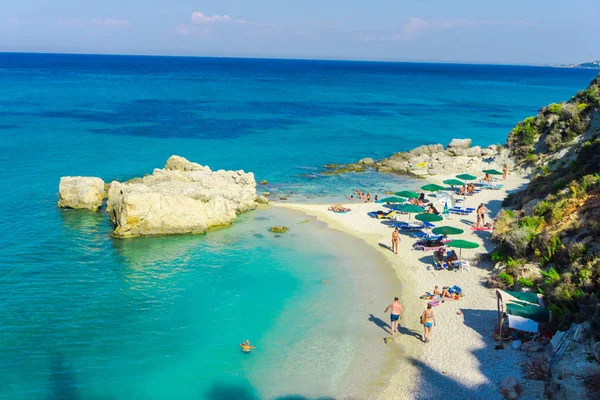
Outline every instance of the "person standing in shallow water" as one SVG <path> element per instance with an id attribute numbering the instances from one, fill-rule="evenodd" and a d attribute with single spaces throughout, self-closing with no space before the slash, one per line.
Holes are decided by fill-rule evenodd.
<path id="1" fill-rule="evenodd" d="M 397 227 L 396 227 L 392 234 L 392 251 L 396 253 L 394 254 L 398 254 L 399 244 L 400 240 L 399 231 Z"/>
<path id="2" fill-rule="evenodd" d="M 427 304 L 427 308 L 423 313 L 421 319 L 423 323 L 424 329 L 423 341 L 427 344 L 430 340 L 432 326 L 437 326 L 434 312 L 432 308 L 431 304 Z"/>
<path id="3" fill-rule="evenodd" d="M 402 319 L 402 307 L 398 300 L 400 298 L 395 297 L 393 302 L 385 309 L 384 313 L 391 309 L 391 317 L 390 315 L 391 323 L 391 334 L 393 335 L 397 332 L 398 322 L 399 319 Z"/>

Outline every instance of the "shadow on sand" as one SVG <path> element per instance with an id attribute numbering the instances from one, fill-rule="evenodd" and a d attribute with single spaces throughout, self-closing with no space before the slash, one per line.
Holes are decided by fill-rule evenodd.
<path id="1" fill-rule="evenodd" d="M 391 326 L 386 322 L 379 318 L 374 316 L 373 314 L 369 314 L 369 319 L 367 320 L 373 323 L 382 329 L 388 334 L 391 334 Z"/>

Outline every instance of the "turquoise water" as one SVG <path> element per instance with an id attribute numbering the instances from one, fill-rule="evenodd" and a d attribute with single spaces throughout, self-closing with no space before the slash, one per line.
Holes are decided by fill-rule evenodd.
<path id="1" fill-rule="evenodd" d="M 373 174 L 324 178 L 319 173 L 324 163 L 354 161 L 365 156 L 381 157 L 425 143 L 447 142 L 453 137 L 472 137 L 477 144 L 501 143 L 513 124 L 549 102 L 567 99 L 593 79 L 594 71 L 526 67 L 259 60 L 0 54 L 0 156 L 3 182 L 0 274 L 0 399 L 189 399 L 270 398 L 296 393 L 309 397 L 360 393 L 361 381 L 347 386 L 344 373 L 360 355 L 356 347 L 368 326 L 367 314 L 382 306 L 397 287 L 383 261 L 370 254 L 365 260 L 364 247 L 298 215 L 272 209 L 245 214 L 233 227 L 199 236 L 149 238 L 121 241 L 110 238 L 110 225 L 104 214 L 56 209 L 58 181 L 62 175 L 93 175 L 108 180 L 142 175 L 161 165 L 173 153 L 212 167 L 255 171 L 258 180 L 268 179 L 266 188 L 305 201 L 330 201 L 358 186 L 376 192 L 415 184 L 405 179 Z M 250 356 L 241 355 L 235 345 L 248 338 L 260 347 Z M 266 230 L 273 224 L 289 224 L 292 228 L 286 235 L 274 236 Z M 353 312 L 338 312 L 350 300 Z M 381 348 L 360 344 L 374 354 Z"/>

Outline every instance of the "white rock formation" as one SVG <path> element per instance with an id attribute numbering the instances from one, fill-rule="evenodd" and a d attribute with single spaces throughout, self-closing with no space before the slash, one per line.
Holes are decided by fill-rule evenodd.
<path id="1" fill-rule="evenodd" d="M 60 178 L 59 191 L 59 198 L 58 207 L 64 208 L 83 209 L 97 210 L 102 204 L 104 198 L 106 197 L 105 184 L 102 179 L 94 177 L 70 176 Z"/>
<path id="2" fill-rule="evenodd" d="M 432 176 L 440 174 L 450 175 L 467 172 L 480 171 L 484 169 L 497 169 L 501 171 L 504 163 L 508 164 L 511 169 L 514 163 L 508 156 L 508 151 L 493 145 L 483 149 L 479 146 L 470 147 L 471 139 L 453 139 L 445 150 L 441 144 L 422 146 L 416 148 L 408 152 L 399 153 L 375 163 L 375 168 L 381 172 L 392 172 L 417 176 Z"/>
<path id="3" fill-rule="evenodd" d="M 240 213 L 255 208 L 257 203 L 256 184 L 253 174 L 240 171 L 211 171 L 209 167 L 190 162 L 183 157 L 173 156 L 166 162 L 165 169 L 155 169 L 152 175 L 134 179 L 128 183 L 112 182 L 108 194 L 107 211 L 116 227 L 112 236 L 123 238 L 144 235 L 157 235 L 195 233 L 201 233 L 213 227 L 230 225 Z"/>

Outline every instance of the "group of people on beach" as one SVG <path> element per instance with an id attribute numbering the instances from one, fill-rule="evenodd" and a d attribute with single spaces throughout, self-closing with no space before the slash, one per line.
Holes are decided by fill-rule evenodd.
<path id="1" fill-rule="evenodd" d="M 361 189 L 356 189 L 355 193 L 347 197 L 351 201 L 355 201 L 353 200 L 358 199 L 365 202 L 365 203 L 369 203 L 372 201 L 370 193 L 366 193 L 361 191 Z M 375 195 L 373 199 L 376 203 L 379 199 L 378 195 Z"/>
<path id="2" fill-rule="evenodd" d="M 461 186 L 458 193 L 460 195 L 471 195 L 475 194 L 475 187 L 474 183 L 471 182 L 470 184 Z"/>
<path id="3" fill-rule="evenodd" d="M 424 330 L 422 338 L 424 343 L 428 343 L 430 339 L 432 327 L 437 325 L 434 312 L 431 304 L 428 304 L 426 308 L 421 315 L 420 320 Z M 384 310 L 384 314 L 391 310 L 390 318 L 391 326 L 391 333 L 393 337 L 398 331 L 398 325 L 403 316 L 403 309 L 398 297 L 395 297 L 393 302 Z M 445 292 L 448 296 L 446 297 L 453 297 L 444 288 L 443 292 L 439 290 L 438 286 L 436 286 L 437 295 L 443 297 Z"/>

